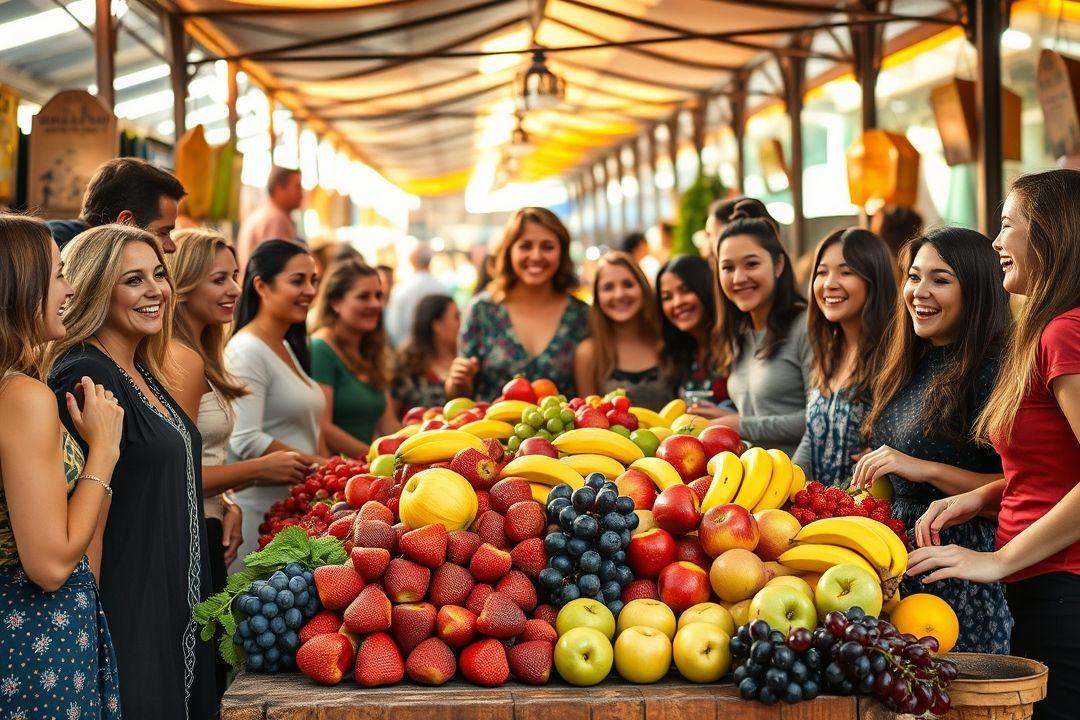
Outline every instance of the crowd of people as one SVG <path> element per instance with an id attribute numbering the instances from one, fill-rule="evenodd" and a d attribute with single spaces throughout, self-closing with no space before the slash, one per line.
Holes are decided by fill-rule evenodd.
<path id="1" fill-rule="evenodd" d="M 491 258 L 490 278 L 462 311 L 425 273 L 431 257 L 421 248 L 410 258 L 416 275 L 392 293 L 384 274 L 350 250 L 321 258 L 295 237 L 277 237 L 300 188 L 296 173 L 274 173 L 259 228 L 242 231 L 240 248 L 209 228 L 175 228 L 183 189 L 173 176 L 136 159 L 106 162 L 87 187 L 81 218 L 49 225 L 28 215 L 0 214 L 0 703 L 35 717 L 67 716 L 70 707 L 100 717 L 212 718 L 226 679 L 191 617 L 192 606 L 225 584 L 226 567 L 253 549 L 264 512 L 313 467 L 333 455 L 364 456 L 375 438 L 398 430 L 404 411 L 462 395 L 491 401 L 510 377 L 549 378 L 563 393 L 585 395 L 625 388 L 636 404 L 657 409 L 678 394 L 710 422 L 735 428 L 748 442 L 786 451 L 816 482 L 860 491 L 888 477 L 894 487 L 894 513 L 909 525 L 916 546 L 902 592 L 933 592 L 950 601 L 963 628 L 956 650 L 1020 654 L 1049 664 L 1049 697 L 1035 709 L 1038 718 L 1064 719 L 1080 701 L 1080 482 L 1080 171 L 1056 170 L 1020 177 L 1010 189 L 997 239 L 954 226 L 917 233 L 901 244 L 856 227 L 836 231 L 817 244 L 804 293 L 776 222 L 761 202 L 744 196 L 715 202 L 705 230 L 708 253 L 671 257 L 650 277 L 638 237 L 598 259 L 589 305 L 579 298 L 568 230 L 553 212 L 532 206 L 513 213 Z M 1026 298 L 1016 314 L 1010 309 L 1010 293 Z M 402 304 L 388 314 L 388 295 Z"/>

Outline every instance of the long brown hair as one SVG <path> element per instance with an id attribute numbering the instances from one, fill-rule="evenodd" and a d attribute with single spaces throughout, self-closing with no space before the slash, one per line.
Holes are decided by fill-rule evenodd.
<path id="1" fill-rule="evenodd" d="M 230 376 L 224 368 L 223 353 L 229 330 L 226 325 L 207 324 L 198 338 L 193 336 L 187 320 L 189 314 L 186 302 L 187 296 L 205 280 L 213 265 L 214 259 L 219 251 L 229 251 L 235 257 L 235 251 L 220 234 L 200 229 L 184 229 L 175 231 L 170 235 L 176 246 L 176 252 L 166 256 L 166 264 L 176 286 L 177 303 L 172 325 L 174 337 L 199 355 L 203 361 L 206 380 L 227 400 L 234 400 L 247 394 L 246 388 Z"/>
<path id="2" fill-rule="evenodd" d="M 923 394 L 919 420 L 926 434 L 938 434 L 953 440 L 968 437 L 977 411 L 974 391 L 976 378 L 985 362 L 999 355 L 1001 339 L 1009 320 L 1008 297 L 1002 286 L 999 259 L 988 238 L 976 231 L 957 227 L 943 227 L 909 241 L 901 250 L 900 265 L 906 276 L 919 250 L 928 244 L 934 247 L 956 276 L 961 293 L 963 331 L 958 341 L 951 345 L 943 370 L 937 373 Z M 863 434 L 872 437 L 874 427 L 887 405 L 913 378 L 920 363 L 931 347 L 931 343 L 916 335 L 902 292 L 898 295 L 891 336 L 882 369 L 873 384 L 873 402 L 863 425 Z"/>
<path id="3" fill-rule="evenodd" d="M 1056 169 L 1022 176 L 1014 182 L 1011 191 L 1028 225 L 1028 249 L 1027 260 L 1029 276 L 1027 300 L 1019 314 L 1006 344 L 1002 366 L 996 386 L 975 425 L 976 436 L 983 440 L 999 436 L 1009 441 L 1018 409 L 1029 388 L 1042 332 L 1053 318 L 1080 305 L 1080 213 L 1076 204 L 1080 194 L 1080 170 Z"/>
<path id="4" fill-rule="evenodd" d="M 577 286 L 578 280 L 570 254 L 570 236 L 568 230 L 555 214 L 546 208 L 538 207 L 525 207 L 515 212 L 506 223 L 501 240 L 494 254 L 491 280 L 488 285 L 488 290 L 496 302 L 502 302 L 518 281 L 513 271 L 510 255 L 512 246 L 523 235 L 527 223 L 533 223 L 541 226 L 552 232 L 558 240 L 560 249 L 560 259 L 559 266 L 551 281 L 553 290 L 559 293 L 569 292 Z"/>
<path id="5" fill-rule="evenodd" d="M 638 329 L 638 336 L 643 340 L 660 348 L 660 319 L 657 305 L 651 301 L 651 289 L 646 278 L 640 268 L 627 253 L 620 251 L 609 251 L 598 260 L 593 285 L 593 300 L 588 319 L 588 329 L 595 353 L 594 380 L 597 388 L 616 370 L 617 359 L 614 324 L 600 308 L 598 298 L 601 271 L 606 267 L 622 267 L 629 271 L 640 288 L 642 304 L 641 310 L 636 318 Z"/>
<path id="6" fill-rule="evenodd" d="M 43 381 L 49 372 L 42 351 L 42 326 L 47 308 L 52 259 L 52 236 L 46 224 L 35 218 L 13 214 L 0 213 L 0 380 L 10 372 L 19 372 Z"/>
<path id="7" fill-rule="evenodd" d="M 331 329 L 340 319 L 332 305 L 346 295 L 361 277 L 378 277 L 378 271 L 359 259 L 348 259 L 333 265 L 320 286 L 317 306 L 315 327 Z M 383 319 L 381 315 L 375 328 L 361 337 L 358 349 L 360 362 L 354 364 L 347 358 L 342 358 L 354 373 L 363 376 L 366 382 L 381 390 L 386 387 L 390 377 L 388 343 Z"/>
<path id="8" fill-rule="evenodd" d="M 873 381 L 883 364 L 892 315 L 896 305 L 897 289 L 891 253 L 887 245 L 875 234 L 863 229 L 853 227 L 836 231 L 820 242 L 815 252 L 812 267 L 815 273 L 827 249 L 839 242 L 844 263 L 867 284 L 867 294 L 860 318 L 861 331 L 856 356 L 856 368 L 848 386 L 853 400 L 867 403 Z M 811 385 L 823 393 L 828 392 L 830 380 L 839 370 L 846 350 L 844 333 L 840 325 L 827 320 L 818 306 L 811 285 L 810 300 L 807 311 L 808 341 L 812 350 Z"/>
<path id="9" fill-rule="evenodd" d="M 453 301 L 452 296 L 441 294 L 434 294 L 423 297 L 416 305 L 409 337 L 399 349 L 396 357 L 395 374 L 400 377 L 413 377 L 425 375 L 430 362 L 437 356 L 437 350 L 433 325 L 443 317 Z"/>

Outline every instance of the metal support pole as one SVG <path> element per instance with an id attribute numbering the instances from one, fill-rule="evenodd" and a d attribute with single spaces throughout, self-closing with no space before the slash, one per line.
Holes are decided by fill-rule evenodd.
<path id="1" fill-rule="evenodd" d="M 651 171 L 650 176 L 652 185 L 651 192 L 654 208 L 654 217 L 656 222 L 659 223 L 663 221 L 662 207 L 663 207 L 661 190 L 657 185 L 658 147 L 656 136 L 656 127 L 654 126 L 649 130 L 648 139 L 648 161 Z"/>
<path id="2" fill-rule="evenodd" d="M 596 233 L 597 219 L 595 203 L 595 198 L 593 194 L 593 184 L 590 172 L 585 172 L 579 177 L 578 182 L 582 199 L 582 208 L 584 235 L 587 237 L 589 245 L 596 245 Z"/>
<path id="3" fill-rule="evenodd" d="M 702 155 L 704 146 L 705 128 L 705 113 L 707 105 L 707 98 L 701 97 L 697 101 L 694 107 L 690 110 L 692 122 L 692 142 L 695 149 L 699 173 L 703 172 L 703 164 Z"/>
<path id="4" fill-rule="evenodd" d="M 274 113 L 276 105 L 274 94 L 271 92 L 267 93 L 268 113 L 268 131 L 270 143 L 270 149 L 271 163 L 273 166 L 273 155 L 277 140 L 277 136 L 274 119 Z"/>
<path id="5" fill-rule="evenodd" d="M 668 130 L 668 153 L 671 164 L 673 180 L 671 191 L 673 198 L 673 207 L 677 205 L 678 194 L 680 189 L 677 168 L 678 140 L 679 130 L 679 113 L 677 110 L 667 122 Z"/>
<path id="6" fill-rule="evenodd" d="M 164 16 L 164 35 L 166 46 L 166 54 L 169 60 L 171 86 L 174 97 L 173 107 L 174 135 L 175 140 L 179 141 L 186 131 L 186 105 L 188 78 L 186 37 L 184 33 L 184 21 L 179 15 L 169 14 Z"/>
<path id="7" fill-rule="evenodd" d="M 609 244 L 613 235 L 612 230 L 613 223 L 612 216 L 612 208 L 608 198 L 607 190 L 609 178 L 608 166 L 605 158 L 601 158 L 598 164 L 600 170 L 597 190 L 598 200 L 598 206 L 603 209 L 603 221 L 599 241 L 604 244 Z M 597 166 L 593 166 L 593 171 L 595 176 Z"/>
<path id="8" fill-rule="evenodd" d="M 861 126 L 864 131 L 877 127 L 878 122 L 875 90 L 882 59 L 882 48 L 881 25 L 862 25 L 850 27 L 855 76 L 861 87 Z M 862 0 L 862 9 L 869 11 L 876 11 L 877 0 Z"/>
<path id="9" fill-rule="evenodd" d="M 791 126 L 791 161 L 789 167 L 790 176 L 789 180 L 793 213 L 790 242 L 793 258 L 801 256 L 805 243 L 805 223 L 803 203 L 803 146 L 802 117 L 805 77 L 805 59 L 789 55 L 779 59 L 784 81 L 785 100 Z"/>
<path id="10" fill-rule="evenodd" d="M 238 112 L 237 108 L 238 94 L 238 83 L 237 79 L 238 71 L 238 62 L 230 61 L 227 67 L 227 93 L 228 115 L 228 123 L 230 134 L 230 138 L 234 141 L 238 140 L 237 135 Z"/>
<path id="11" fill-rule="evenodd" d="M 614 163 L 617 170 L 616 176 L 614 179 L 619 188 L 619 227 L 616 235 L 616 239 L 620 239 L 628 233 L 628 199 L 623 193 L 623 185 L 622 181 L 625 170 L 622 160 L 621 149 L 616 147 L 613 156 Z"/>
<path id="12" fill-rule="evenodd" d="M 978 0 L 971 3 L 975 8 L 972 16 L 974 41 L 977 50 L 976 115 L 980 124 L 977 142 L 977 211 L 980 231 L 993 239 L 1000 229 L 1000 210 L 1003 200 L 1003 152 L 1001 54 L 1000 49 L 1001 35 L 1007 24 L 1006 0 Z"/>
<path id="13" fill-rule="evenodd" d="M 734 79 L 732 92 L 729 98 L 729 103 L 731 115 L 730 122 L 736 146 L 735 168 L 736 188 L 739 194 L 742 194 L 745 175 L 745 150 L 744 141 L 746 121 L 747 87 L 747 78 L 745 73 L 739 72 Z"/>
<path id="14" fill-rule="evenodd" d="M 641 165 L 641 160 L 638 140 L 636 138 L 631 141 L 629 147 L 631 154 L 631 162 L 632 166 L 630 170 L 637 184 L 637 192 L 635 198 L 636 208 L 637 224 L 638 228 L 643 230 L 645 226 L 645 211 L 644 186 L 642 182 Z"/>
<path id="15" fill-rule="evenodd" d="M 97 97 L 111 112 L 115 106 L 115 93 L 114 89 L 115 69 L 116 31 L 111 10 L 111 0 L 96 0 L 95 11 L 94 39 L 96 72 Z"/>

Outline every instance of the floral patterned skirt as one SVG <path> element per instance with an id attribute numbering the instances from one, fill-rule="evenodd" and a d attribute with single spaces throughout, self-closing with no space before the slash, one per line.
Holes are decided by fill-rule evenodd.
<path id="1" fill-rule="evenodd" d="M 68 720 L 89 718 L 115 720 L 121 717 L 116 660 L 105 616 L 99 604 L 96 583 L 84 557 L 65 584 L 57 592 L 47 593 L 30 581 L 20 567 L 0 568 L 0 717 Z"/>

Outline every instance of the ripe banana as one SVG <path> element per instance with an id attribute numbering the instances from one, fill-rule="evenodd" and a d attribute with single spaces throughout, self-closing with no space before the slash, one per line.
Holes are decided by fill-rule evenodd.
<path id="1" fill-rule="evenodd" d="M 559 460 L 543 455 L 530 455 L 516 458 L 505 466 L 500 474 L 501 478 L 512 477 L 520 477 L 532 483 L 538 483 L 550 486 L 566 483 L 574 489 L 583 488 L 585 481 L 581 474 Z"/>
<path id="2" fill-rule="evenodd" d="M 852 516 L 845 519 L 866 527 L 878 534 L 889 547 L 890 553 L 889 578 L 900 580 L 906 572 L 908 563 L 908 552 L 903 542 L 898 535 L 884 524 L 866 517 Z"/>
<path id="3" fill-rule="evenodd" d="M 396 456 L 402 463 L 417 464 L 427 464 L 448 461 L 459 451 L 466 448 L 472 448 L 484 453 L 485 447 L 480 438 L 470 433 L 459 430 L 441 429 L 419 433 L 407 439 L 398 449 Z"/>
<path id="4" fill-rule="evenodd" d="M 665 421 L 663 425 L 669 427 L 674 420 L 685 413 L 687 406 L 684 400 L 680 398 L 676 398 L 666 404 L 659 414 Z"/>
<path id="5" fill-rule="evenodd" d="M 404 427 L 394 435 L 398 437 L 411 437 L 415 435 L 419 432 L 422 423 L 415 423 Z"/>
<path id="6" fill-rule="evenodd" d="M 551 490 L 551 487 L 545 484 L 533 482 L 529 484 L 533 499 L 535 501 L 539 503 L 546 508 L 548 496 Z"/>
<path id="7" fill-rule="evenodd" d="M 584 477 L 595 472 L 602 473 L 608 480 L 614 480 L 627 469 L 616 460 L 604 455 L 594 454 L 579 454 L 562 457 L 560 461 L 572 468 Z"/>
<path id="8" fill-rule="evenodd" d="M 493 438 L 501 440 L 505 440 L 514 434 L 514 426 L 506 422 L 496 420 L 486 419 L 463 424 L 459 429 L 462 431 L 470 433 L 482 439 L 488 439 Z"/>
<path id="9" fill-rule="evenodd" d="M 723 451 L 710 460 L 710 464 L 716 468 L 712 471 L 713 480 L 701 505 L 701 511 L 705 512 L 713 507 L 729 503 L 734 499 L 741 485 L 744 473 L 744 467 L 738 456 L 728 451 Z"/>
<path id="10" fill-rule="evenodd" d="M 764 495 L 768 487 L 773 471 L 773 460 L 763 448 L 753 447 L 743 453 L 740 459 L 744 467 L 743 479 L 739 490 L 734 500 L 735 503 L 748 510 L 754 508 Z"/>
<path id="11" fill-rule="evenodd" d="M 485 419 L 507 422 L 512 424 L 520 422 L 523 413 L 529 409 L 539 409 L 536 405 L 525 401 L 515 400 L 505 400 L 493 404 L 488 408 L 485 414 Z"/>
<path id="12" fill-rule="evenodd" d="M 661 415 L 647 408 L 634 406 L 629 408 L 629 412 L 637 418 L 641 427 L 645 428 L 657 426 L 667 427 L 667 423 Z"/>
<path id="13" fill-rule="evenodd" d="M 854 521 L 848 517 L 832 517 L 814 521 L 802 528 L 793 539 L 800 543 L 814 543 L 844 547 L 861 555 L 875 570 L 875 575 L 884 579 L 888 575 L 892 560 L 892 554 L 889 545 L 874 530 Z"/>
<path id="14" fill-rule="evenodd" d="M 638 470 L 648 476 L 661 492 L 672 485 L 683 484 L 682 478 L 670 463 L 663 459 L 652 457 L 644 457 L 633 462 L 629 467 Z"/>
<path id="15" fill-rule="evenodd" d="M 792 481 L 793 467 L 789 457 L 783 451 L 776 449 L 768 449 L 767 453 L 772 460 L 772 473 L 766 490 L 762 497 L 753 509 L 754 513 L 769 509 L 778 508 L 786 502 L 790 491 Z"/>
<path id="16" fill-rule="evenodd" d="M 854 564 L 866 570 L 872 577 L 880 578 L 879 574 L 860 554 L 847 548 L 834 545 L 808 543 L 798 545 L 784 552 L 778 559 L 780 564 L 799 571 L 806 572 L 823 573 L 833 566 L 841 564 Z"/>
<path id="17" fill-rule="evenodd" d="M 793 502 L 795 495 L 805 487 L 806 483 L 805 473 L 799 465 L 792 463 L 792 470 L 793 470 L 791 487 L 788 496 L 788 501 Z"/>
<path id="18" fill-rule="evenodd" d="M 581 428 L 568 431 L 555 438 L 553 445 L 559 452 L 567 455 L 588 454 L 600 454 L 614 459 L 626 465 L 644 457 L 642 450 L 627 438 L 612 431 L 600 428 Z"/>

